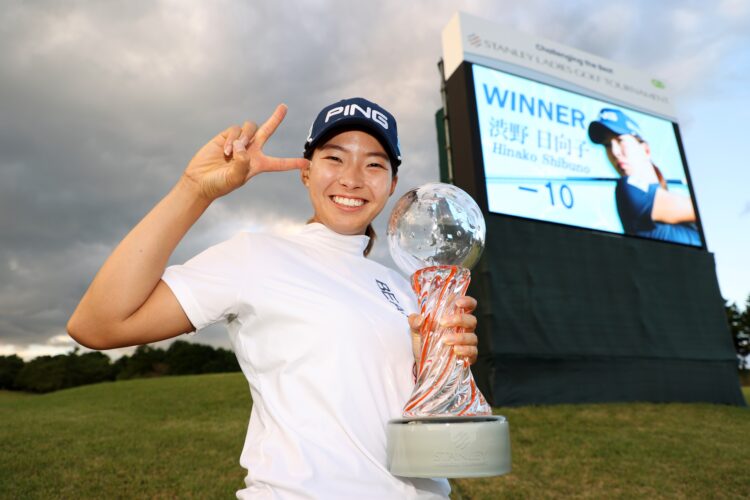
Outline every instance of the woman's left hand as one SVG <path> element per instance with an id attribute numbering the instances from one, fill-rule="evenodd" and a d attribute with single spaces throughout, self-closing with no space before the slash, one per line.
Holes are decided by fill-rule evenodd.
<path id="1" fill-rule="evenodd" d="M 442 340 L 448 345 L 452 345 L 456 355 L 465 358 L 471 365 L 477 360 L 478 352 L 477 346 L 478 340 L 475 331 L 477 320 L 473 313 L 478 303 L 473 297 L 464 296 L 456 299 L 457 313 L 453 316 L 445 318 L 441 321 L 441 326 L 454 328 L 453 333 L 446 333 Z M 419 330 L 424 320 L 420 314 L 415 313 L 410 315 L 408 319 L 411 331 L 413 352 L 416 361 L 418 361 L 421 353 L 422 338 Z"/>

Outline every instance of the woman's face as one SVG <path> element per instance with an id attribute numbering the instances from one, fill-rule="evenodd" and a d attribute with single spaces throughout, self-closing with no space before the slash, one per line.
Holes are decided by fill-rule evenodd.
<path id="1" fill-rule="evenodd" d="M 307 187 L 314 211 L 313 220 L 321 223 L 337 233 L 350 235 L 364 234 L 367 227 L 382 210 L 396 186 L 397 177 L 392 177 L 391 163 L 387 154 L 378 140 L 366 132 L 351 130 L 333 136 L 315 149 L 312 156 L 310 166 L 302 172 L 302 180 Z"/>
<path id="2" fill-rule="evenodd" d="M 650 149 L 648 143 L 639 141 L 635 136 L 628 134 L 615 136 L 610 139 L 609 143 L 605 143 L 607 154 L 610 161 L 621 176 L 645 175 L 653 171 L 653 167 L 650 157 Z"/>

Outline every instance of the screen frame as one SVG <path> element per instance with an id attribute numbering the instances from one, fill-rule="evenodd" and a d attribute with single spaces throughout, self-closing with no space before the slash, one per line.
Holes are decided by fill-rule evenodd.
<path id="1" fill-rule="evenodd" d="M 704 251 L 708 250 L 696 197 L 678 124 L 672 119 L 644 110 L 620 103 L 613 99 L 590 94 L 551 83 L 541 78 L 535 78 L 524 72 L 515 72 L 465 60 L 445 83 L 447 113 L 450 129 L 451 157 L 453 168 L 453 182 L 474 197 L 486 217 L 504 217 L 535 224 L 550 224 L 584 232 L 613 237 L 648 241 Z M 698 246 L 678 242 L 604 230 L 490 211 L 478 115 L 473 69 L 474 65 L 568 92 L 603 101 L 626 110 L 630 109 L 669 121 L 672 125 L 694 211 L 696 215 L 696 225 L 702 245 Z M 467 164 L 471 166 L 470 170 L 462 166 Z"/>

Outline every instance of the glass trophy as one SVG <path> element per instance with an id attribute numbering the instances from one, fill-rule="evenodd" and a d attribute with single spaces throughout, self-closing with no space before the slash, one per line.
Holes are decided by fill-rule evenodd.
<path id="1" fill-rule="evenodd" d="M 450 184 L 431 183 L 408 191 L 396 204 L 389 219 L 387 237 L 392 258 L 402 271 L 409 275 L 424 320 L 421 329 L 422 344 L 417 366 L 417 378 L 414 390 L 403 410 L 403 417 L 388 422 L 388 467 L 394 475 L 409 477 L 475 477 L 501 475 L 511 471 L 509 427 L 505 417 L 493 415 L 490 407 L 476 385 L 467 359 L 455 355 L 452 346 L 443 344 L 442 339 L 453 328 L 441 326 L 441 319 L 460 313 L 454 302 L 466 293 L 470 280 L 470 268 L 477 263 L 483 251 L 485 239 L 485 222 L 479 207 L 467 193 Z"/>

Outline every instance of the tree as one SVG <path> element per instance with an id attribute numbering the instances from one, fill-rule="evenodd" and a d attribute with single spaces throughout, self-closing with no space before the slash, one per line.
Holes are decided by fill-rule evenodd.
<path id="1" fill-rule="evenodd" d="M 736 304 L 726 302 L 725 308 L 727 319 L 738 359 L 739 370 L 750 370 L 750 296 L 748 296 L 744 309 L 741 312 Z"/>
<path id="2" fill-rule="evenodd" d="M 12 390 L 16 388 L 15 381 L 18 374 L 24 365 L 24 361 L 16 355 L 12 355 L 8 356 L 0 356 L 0 389 Z"/>
<path id="3" fill-rule="evenodd" d="M 113 380 L 170 375 L 211 373 L 241 371 L 233 351 L 216 349 L 210 346 L 179 341 L 174 341 L 167 351 L 147 345 L 138 346 L 131 356 L 124 356 L 112 363 L 108 356 L 97 351 L 80 354 L 78 348 L 66 355 L 42 356 L 34 359 L 27 363 L 17 356 L 0 356 L 0 389 L 13 389 L 44 393 L 81 385 Z"/>
<path id="4" fill-rule="evenodd" d="M 241 370 L 235 354 L 233 351 L 220 348 L 215 350 L 212 360 L 203 365 L 204 373 L 212 373 L 237 372 Z"/>
<path id="5" fill-rule="evenodd" d="M 166 353 L 166 361 L 169 367 L 169 375 L 213 373 L 232 371 L 239 371 L 239 366 L 233 353 L 223 349 L 215 349 L 211 346 L 178 340 L 172 343 Z"/>
<path id="6" fill-rule="evenodd" d="M 741 323 L 743 314 L 735 303 L 731 303 L 727 301 L 725 304 L 725 311 L 730 332 L 735 349 L 739 355 L 738 347 L 739 349 L 738 343 L 742 329 Z"/>
<path id="7" fill-rule="evenodd" d="M 745 307 L 741 315 L 739 322 L 739 331 L 735 345 L 738 355 L 740 358 L 740 369 L 745 370 L 750 370 L 750 294 L 746 300 Z"/>
<path id="8" fill-rule="evenodd" d="M 140 345 L 130 357 L 124 356 L 115 363 L 116 378 L 120 380 L 143 377 L 152 377 L 166 375 L 168 371 L 168 366 L 165 361 L 165 351 L 161 349 L 152 347 L 149 345 Z"/>
<path id="9" fill-rule="evenodd" d="M 16 381 L 17 388 L 27 391 L 44 393 L 61 389 L 64 387 L 63 383 L 65 375 L 66 362 L 63 354 L 58 356 L 41 356 L 34 359 L 25 364 L 18 374 Z"/>
<path id="10" fill-rule="evenodd" d="M 78 355 L 78 347 L 71 353 L 64 355 L 38 357 L 25 364 L 18 373 L 15 382 L 16 387 L 22 390 L 44 393 L 72 387 L 106 381 L 114 379 L 114 372 L 109 358 L 101 352 L 88 352 L 82 355 Z"/>
<path id="11" fill-rule="evenodd" d="M 105 381 L 114 380 L 115 373 L 109 357 L 101 352 L 95 351 L 77 355 L 78 347 L 72 352 L 65 357 L 66 366 L 64 382 L 64 387 L 73 387 L 81 385 L 97 383 Z"/>

